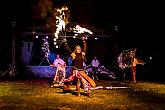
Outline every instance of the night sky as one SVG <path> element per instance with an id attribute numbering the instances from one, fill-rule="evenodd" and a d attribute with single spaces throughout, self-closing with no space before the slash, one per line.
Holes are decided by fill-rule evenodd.
<path id="1" fill-rule="evenodd" d="M 163 9 L 160 8 L 162 8 L 159 3 L 153 2 L 144 2 L 137 1 L 139 2 L 134 2 L 118 1 L 114 2 L 114 0 L 99 0 L 101 1 L 93 0 L 53 0 L 55 6 L 59 6 L 65 4 L 66 4 L 70 7 L 71 17 L 70 21 L 77 22 L 83 24 L 88 25 L 99 28 L 104 29 L 108 31 L 113 31 L 115 24 L 119 27 L 118 38 L 121 48 L 129 48 L 136 47 L 141 53 L 141 55 L 143 55 L 147 57 L 151 56 L 156 59 L 157 64 L 162 56 L 163 44 L 161 43 L 163 38 L 160 33 L 161 31 L 162 15 Z M 7 0 L 2 3 L 0 7 L 1 11 L 1 28 L 3 25 L 3 30 L 2 28 L 1 32 L 6 32 L 6 31 L 10 26 L 10 21 L 15 18 L 16 18 L 18 26 L 27 26 L 32 24 L 32 15 L 33 11 L 32 7 L 36 2 L 38 0 L 17 0 L 9 1 L 11 0 Z"/>
<path id="2" fill-rule="evenodd" d="M 138 41 L 144 42 L 143 41 L 142 39 L 146 38 L 145 42 L 152 39 L 155 35 L 159 29 L 160 20 L 162 15 L 161 14 L 162 10 L 161 7 L 158 7 L 158 4 L 154 2 L 120 2 L 116 1 L 116 2 L 109 0 L 95 1 L 97 0 L 51 0 L 54 2 L 55 6 L 59 6 L 64 4 L 68 5 L 71 11 L 71 21 L 79 22 L 83 24 L 94 26 L 100 28 L 106 29 L 106 30 L 110 31 L 112 30 L 114 25 L 118 25 L 120 30 L 124 36 L 124 38 L 134 38 Z M 17 20 L 18 25 L 30 25 L 32 20 L 32 15 L 33 11 L 32 6 L 34 6 L 35 5 L 37 0 L 19 0 L 11 1 L 7 0 L 3 3 L 1 3 L 1 23 L 5 26 L 11 19 L 16 18 Z"/>

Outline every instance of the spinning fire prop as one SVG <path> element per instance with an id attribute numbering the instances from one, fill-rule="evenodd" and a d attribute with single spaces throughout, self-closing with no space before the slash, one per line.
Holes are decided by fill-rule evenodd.
<path id="1" fill-rule="evenodd" d="M 60 9 L 56 9 L 55 15 L 56 17 L 56 30 L 54 34 L 54 43 L 57 47 L 58 44 L 60 46 L 63 42 L 63 39 L 67 37 L 70 37 L 76 38 L 77 37 L 78 39 L 78 35 L 84 33 L 86 38 L 93 34 L 94 33 L 89 30 L 85 28 L 81 27 L 78 25 L 74 26 L 73 28 L 69 27 L 69 29 L 66 29 L 66 26 L 69 22 L 69 16 L 68 18 L 69 9 L 67 7 L 63 7 Z M 66 33 L 66 32 L 70 31 L 69 32 L 71 31 L 75 34 L 72 36 L 67 36 Z M 57 42 L 58 40 L 58 43 Z"/>

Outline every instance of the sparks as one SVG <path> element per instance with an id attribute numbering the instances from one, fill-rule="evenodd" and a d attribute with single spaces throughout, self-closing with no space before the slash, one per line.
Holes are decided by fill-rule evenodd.
<path id="1" fill-rule="evenodd" d="M 74 33 L 78 33 L 79 34 L 87 32 L 87 33 L 92 34 L 93 34 L 93 32 L 85 28 L 83 28 L 78 25 L 76 25 L 75 28 L 73 28 Z"/>
<path id="2" fill-rule="evenodd" d="M 65 16 L 65 12 L 63 12 L 69 9 L 66 7 L 62 7 L 61 9 L 57 9 L 56 12 L 56 26 L 57 28 L 55 33 L 54 34 L 55 38 L 58 39 L 60 31 L 65 30 L 65 26 L 67 22 L 67 18 Z"/>

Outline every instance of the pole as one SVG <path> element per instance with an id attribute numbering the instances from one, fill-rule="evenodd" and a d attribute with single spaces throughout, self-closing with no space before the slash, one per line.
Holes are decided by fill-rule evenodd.
<path id="1" fill-rule="evenodd" d="M 12 66 L 15 66 L 16 65 L 15 60 L 15 34 L 16 22 L 14 21 L 10 22 L 12 23 L 12 27 L 11 25 L 12 31 L 11 30 L 12 38 L 12 64 L 11 62 Z"/>
<path id="2" fill-rule="evenodd" d="M 16 23 L 17 22 L 13 21 L 10 23 L 12 24 L 11 28 L 12 40 L 12 58 L 11 67 L 10 65 L 9 69 L 10 67 L 9 76 L 15 76 L 16 74 L 16 60 L 15 49 L 16 45 L 15 47 L 16 35 L 15 37 L 16 33 Z"/>
<path id="3" fill-rule="evenodd" d="M 114 31 L 115 35 L 114 38 L 115 36 L 114 41 L 115 45 L 114 43 L 115 54 L 115 57 L 117 57 L 118 53 L 118 36 L 119 38 L 118 34 L 119 36 L 119 31 L 118 26 L 114 26 Z"/>
<path id="4" fill-rule="evenodd" d="M 1 76 L 4 76 L 7 72 L 9 76 L 15 76 L 16 74 L 16 68 L 15 55 L 15 37 L 16 31 L 15 33 L 16 29 L 15 31 L 16 26 L 16 22 L 14 21 L 12 21 L 11 24 L 11 34 L 12 40 L 11 44 L 12 42 L 11 46 L 12 50 L 11 48 L 11 64 L 10 64 L 8 69 L 3 73 L 2 74 Z"/>

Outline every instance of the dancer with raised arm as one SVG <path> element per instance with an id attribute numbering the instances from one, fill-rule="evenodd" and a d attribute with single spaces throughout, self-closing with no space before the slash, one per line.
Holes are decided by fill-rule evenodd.
<path id="1" fill-rule="evenodd" d="M 133 78 L 132 76 L 133 80 L 133 82 L 136 84 L 137 83 L 136 78 L 136 65 L 138 64 L 142 65 L 146 64 L 142 61 L 134 57 L 132 63 L 131 64 L 132 74 Z"/>
<path id="2" fill-rule="evenodd" d="M 90 96 L 91 94 L 90 95 L 91 91 L 90 88 L 93 87 L 97 86 L 96 85 L 96 83 L 88 76 L 87 75 L 84 70 L 83 67 L 83 60 L 84 60 L 87 48 L 87 44 L 86 43 L 84 34 L 82 34 L 82 39 L 84 47 L 82 51 L 82 47 L 81 49 L 80 45 L 77 45 L 74 50 L 75 51 L 71 51 L 71 50 L 68 45 L 67 42 L 67 41 L 68 40 L 64 39 L 66 49 L 69 51 L 73 59 L 73 65 L 74 67 L 72 72 L 69 78 L 67 79 L 65 79 L 64 83 L 70 82 L 74 82 L 72 81 L 75 80 L 78 82 L 76 84 L 77 96 L 80 96 L 80 88 L 83 88 L 86 93 L 87 91 L 87 95 Z M 65 86 L 68 88 L 67 89 L 69 88 L 68 86 L 70 85 Z M 64 85 L 64 90 L 66 89 L 65 87 Z"/>

